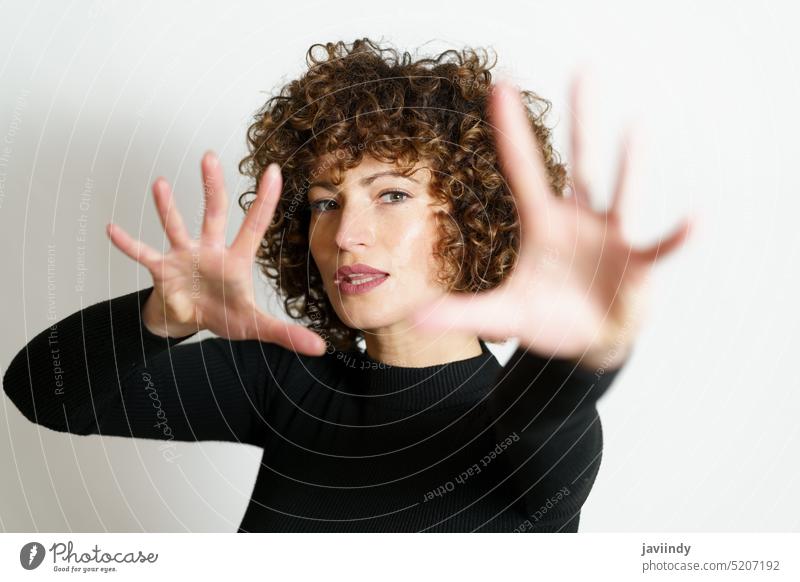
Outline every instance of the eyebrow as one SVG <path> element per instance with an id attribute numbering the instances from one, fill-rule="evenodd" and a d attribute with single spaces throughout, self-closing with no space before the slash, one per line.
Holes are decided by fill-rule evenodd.
<path id="1" fill-rule="evenodd" d="M 402 178 L 410 181 L 419 184 L 419 181 L 410 176 L 405 175 L 399 171 L 395 170 L 388 170 L 373 174 L 363 178 L 358 182 L 362 186 L 368 186 L 377 179 L 381 177 L 389 176 Z M 323 180 L 312 182 L 309 186 L 309 190 L 314 187 L 322 187 L 336 194 L 338 190 L 334 184 L 329 181 Z"/>

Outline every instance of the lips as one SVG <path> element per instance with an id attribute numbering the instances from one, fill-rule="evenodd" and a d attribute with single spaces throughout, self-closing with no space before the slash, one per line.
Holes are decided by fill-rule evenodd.
<path id="1" fill-rule="evenodd" d="M 334 278 L 335 283 L 343 293 L 348 295 L 365 293 L 383 283 L 390 276 L 386 272 L 364 264 L 355 264 L 341 267 L 336 272 Z"/>
<path id="2" fill-rule="evenodd" d="M 388 273 L 365 264 L 358 263 L 353 265 L 346 265 L 339 268 L 335 273 L 334 277 L 336 282 L 345 280 L 351 283 L 357 283 L 383 276 L 388 276 Z"/>

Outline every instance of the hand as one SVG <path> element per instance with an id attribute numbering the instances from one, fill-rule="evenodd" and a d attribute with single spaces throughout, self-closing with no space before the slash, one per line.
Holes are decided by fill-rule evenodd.
<path id="1" fill-rule="evenodd" d="M 282 187 L 280 168 L 274 163 L 265 171 L 258 185 L 257 197 L 250 207 L 232 245 L 226 248 L 225 233 L 228 204 L 221 167 L 215 155 L 209 151 L 201 162 L 206 206 L 199 240 L 191 239 L 173 200 L 170 185 L 161 177 L 153 184 L 153 193 L 160 218 L 171 245 L 170 251 L 163 255 L 140 241 L 134 239 L 119 226 L 109 223 L 107 233 L 112 242 L 124 253 L 147 268 L 152 276 L 154 288 L 143 309 L 143 321 L 150 332 L 163 336 L 182 337 L 206 328 L 220 337 L 236 340 L 253 339 L 278 344 L 290 350 L 310 355 L 321 355 L 325 349 L 325 342 L 319 335 L 300 325 L 286 323 L 262 311 L 255 303 L 252 268 L 255 254 L 273 215 Z"/>
<path id="2" fill-rule="evenodd" d="M 549 187 L 540 147 L 528 121 L 518 90 L 508 82 L 496 83 L 488 106 L 501 168 L 516 199 L 521 223 L 520 251 L 514 271 L 500 286 L 490 291 L 473 295 L 448 295 L 436 304 L 427 306 L 415 314 L 414 322 L 426 330 L 449 329 L 469 331 L 488 339 L 519 337 L 521 347 L 548 357 L 574 359 L 586 366 L 613 369 L 625 359 L 640 323 L 646 296 L 647 280 L 652 263 L 681 246 L 689 233 L 690 221 L 685 219 L 669 236 L 646 248 L 634 249 L 622 236 L 620 210 L 631 186 L 631 168 L 630 133 L 624 142 L 613 200 L 607 211 L 592 210 L 584 166 L 585 124 L 581 122 L 581 81 L 579 76 L 572 89 L 573 108 L 578 119 L 572 126 L 575 195 L 563 198 L 555 196 Z"/>

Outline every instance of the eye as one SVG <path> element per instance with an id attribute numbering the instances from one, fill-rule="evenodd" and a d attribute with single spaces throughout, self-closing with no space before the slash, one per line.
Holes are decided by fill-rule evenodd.
<path id="1" fill-rule="evenodd" d="M 395 198 L 389 200 L 391 204 L 403 201 L 411 196 L 407 193 L 402 191 L 397 190 L 395 191 L 390 191 L 380 194 L 379 198 L 383 198 L 387 196 L 399 195 L 403 197 L 399 199 Z"/>
<path id="2" fill-rule="evenodd" d="M 313 211 L 324 213 L 330 209 L 328 205 L 329 203 L 336 204 L 335 200 L 331 199 L 322 199 L 309 203 L 309 208 Z"/>

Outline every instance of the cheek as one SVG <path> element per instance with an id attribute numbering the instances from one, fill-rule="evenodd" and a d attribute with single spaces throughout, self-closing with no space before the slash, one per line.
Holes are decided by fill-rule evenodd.
<path id="1" fill-rule="evenodd" d="M 312 257 L 319 265 L 319 261 L 325 262 L 331 260 L 328 258 L 332 255 L 335 259 L 336 253 L 335 232 L 323 220 L 316 224 L 312 221 L 309 226 L 307 235 L 309 244 L 309 251 Z"/>
<path id="2" fill-rule="evenodd" d="M 336 266 L 336 256 L 335 244 L 327 242 L 318 229 L 312 238 L 310 230 L 309 232 L 308 245 L 308 253 L 307 262 L 316 266 L 322 277 L 322 286 L 325 293 L 329 295 L 332 291 L 332 283 L 329 279 L 328 273 Z"/>
<path id="3" fill-rule="evenodd" d="M 387 232 L 392 234 L 386 242 L 396 271 L 401 275 L 404 284 L 417 284 L 431 287 L 434 281 L 434 272 L 436 265 L 433 256 L 433 252 L 437 237 L 437 226 L 433 216 L 421 218 L 406 220 L 387 228 Z"/>

